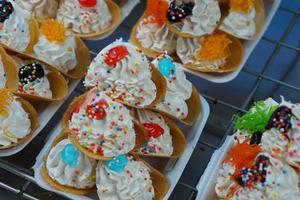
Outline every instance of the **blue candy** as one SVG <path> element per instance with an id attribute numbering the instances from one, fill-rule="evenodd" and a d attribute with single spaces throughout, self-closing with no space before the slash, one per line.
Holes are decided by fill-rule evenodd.
<path id="1" fill-rule="evenodd" d="M 119 173 L 123 172 L 128 162 L 128 157 L 124 155 L 120 155 L 116 157 L 115 157 L 112 159 L 108 161 L 103 162 L 108 169 L 117 173 Z"/>
<path id="2" fill-rule="evenodd" d="M 158 63 L 159 70 L 164 76 L 168 77 L 172 76 L 175 72 L 175 65 L 170 58 L 161 58 Z"/>
<path id="3" fill-rule="evenodd" d="M 74 167 L 76 166 L 78 162 L 79 152 L 73 144 L 67 144 L 63 149 L 61 152 L 61 156 L 63 161 L 64 162 L 69 165 L 69 166 Z"/>

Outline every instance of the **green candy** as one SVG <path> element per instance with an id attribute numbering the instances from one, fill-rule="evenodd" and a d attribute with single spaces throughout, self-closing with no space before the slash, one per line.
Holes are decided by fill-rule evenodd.
<path id="1" fill-rule="evenodd" d="M 246 132 L 247 134 L 251 134 L 255 132 L 263 132 L 268 123 L 270 118 L 273 113 L 278 107 L 279 106 L 266 106 L 264 102 L 265 101 L 259 101 L 255 103 L 255 104 L 251 109 L 242 116 L 234 115 L 232 119 L 232 120 L 235 125 L 235 130 L 240 130 Z"/>

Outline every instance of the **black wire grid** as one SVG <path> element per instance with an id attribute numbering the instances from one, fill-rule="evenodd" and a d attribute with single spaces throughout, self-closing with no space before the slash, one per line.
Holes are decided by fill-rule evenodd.
<path id="1" fill-rule="evenodd" d="M 63 112 L 74 97 L 84 92 L 83 84 L 79 84 L 78 86 L 51 120 L 38 136 L 23 150 L 18 154 L 5 158 L 0 158 L 0 192 L 12 197 L 12 199 L 27 199 L 31 200 L 48 199 L 65 199 L 65 198 L 51 192 L 44 190 L 37 185 L 33 176 L 33 171 L 30 167 L 35 163 L 35 158 L 42 148 L 47 140 L 48 133 L 52 130 L 61 118 Z M 279 40 L 271 39 L 265 36 L 261 39 L 276 45 L 260 73 L 249 69 L 246 65 L 240 73 L 244 73 L 255 78 L 255 83 L 252 87 L 251 91 L 245 99 L 242 105 L 238 106 L 218 98 L 206 94 L 202 94 L 209 102 L 211 107 L 214 106 L 221 106 L 231 110 L 236 113 L 244 113 L 248 107 L 252 104 L 253 99 L 257 93 L 262 81 L 267 81 L 272 83 L 279 87 L 283 86 L 296 92 L 300 92 L 300 87 L 298 86 L 289 84 L 283 81 L 284 77 L 280 80 L 271 77 L 265 74 L 266 69 L 272 64 L 282 48 L 286 48 L 295 51 L 299 57 L 300 52 L 300 48 L 286 43 L 286 41 L 290 33 L 298 22 L 300 15 L 300 10 L 294 10 L 281 6 L 279 9 L 293 15 L 284 33 Z M 201 137 L 190 160 L 183 173 L 170 198 L 171 199 L 186 199 L 188 200 L 195 199 L 197 192 L 196 186 L 208 163 L 214 151 L 222 144 L 228 134 L 229 135 L 232 131 L 232 122 L 226 122 L 226 133 L 220 140 L 218 144 L 209 142 Z M 210 128 L 206 126 L 203 134 L 211 132 Z"/>

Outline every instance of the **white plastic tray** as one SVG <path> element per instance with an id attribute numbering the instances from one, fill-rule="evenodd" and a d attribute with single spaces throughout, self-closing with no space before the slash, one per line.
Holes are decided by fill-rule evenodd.
<path id="1" fill-rule="evenodd" d="M 17 153 L 27 146 L 39 133 L 47 124 L 56 112 L 64 102 L 63 99 L 62 101 L 56 102 L 51 103 L 37 106 L 33 106 L 37 109 L 38 114 L 38 118 L 40 125 L 35 131 L 32 136 L 29 140 L 13 148 L 12 148 L 5 150 L 1 150 L 0 153 L 0 157 L 10 156 Z M 67 99 L 74 89 L 75 89 L 79 82 L 79 80 L 70 80 L 69 83 L 69 89 L 68 94 L 66 98 Z"/>
<path id="2" fill-rule="evenodd" d="M 39 133 L 47 124 L 56 112 L 64 102 L 65 101 L 62 101 L 58 102 L 36 106 L 34 107 L 37 109 L 38 113 L 38 118 L 40 125 L 38 129 L 34 132 L 31 138 L 27 141 L 13 148 L 12 148 L 5 150 L 0 151 L 0 157 L 3 157 L 10 156 L 17 153 L 27 146 Z M 138 0 L 127 0 L 127 1 L 122 7 L 122 21 L 130 14 L 133 9 L 140 1 Z M 65 98 L 66 100 L 79 83 L 79 80 L 70 80 L 69 85 L 69 91 L 67 97 Z M 113 33 L 113 31 L 100 38 L 101 39 L 102 39 L 109 36 L 109 35 Z"/>
<path id="3" fill-rule="evenodd" d="M 171 170 L 165 173 L 170 183 L 170 188 L 168 192 L 165 197 L 166 200 L 168 199 L 175 187 L 184 170 L 184 169 L 188 162 L 199 139 L 201 135 L 203 129 L 206 123 L 210 111 L 209 106 L 206 100 L 201 96 L 201 107 L 202 109 L 198 119 L 194 126 L 193 126 L 185 133 L 187 137 L 187 147 L 185 151 L 181 157 L 176 162 Z M 79 200 L 85 200 L 98 199 L 96 192 L 93 193 L 88 196 L 81 196 L 70 194 L 56 190 L 50 186 L 47 182 L 45 182 L 41 176 L 41 170 L 43 163 L 44 156 L 48 153 L 50 147 L 53 141 L 56 137 L 61 131 L 61 127 L 59 123 L 50 135 L 50 137 L 44 147 L 39 154 L 36 159 L 36 163 L 33 167 L 35 180 L 39 186 L 47 190 L 57 193 L 70 199 Z"/>
<path id="4" fill-rule="evenodd" d="M 233 146 L 234 141 L 234 137 L 232 136 L 228 136 L 225 141 L 221 148 L 215 151 L 210 161 L 207 166 L 207 167 L 200 180 L 197 186 L 198 193 L 196 199 L 199 200 L 209 200 L 216 199 L 216 195 L 214 189 L 218 173 L 218 171 L 220 167 L 222 162 L 225 158 L 229 149 Z"/>
<path id="5" fill-rule="evenodd" d="M 185 68 L 185 72 L 186 71 L 194 75 L 216 83 L 223 83 L 228 82 L 234 79 L 240 72 L 256 46 L 264 34 L 269 25 L 277 10 L 281 2 L 281 0 L 263 0 L 265 6 L 265 10 L 266 18 L 265 24 L 259 36 L 256 40 L 252 41 L 245 41 L 243 42 L 244 52 L 244 57 L 240 65 L 237 70 L 229 73 L 219 74 L 212 74 L 199 72 L 191 70 Z"/>

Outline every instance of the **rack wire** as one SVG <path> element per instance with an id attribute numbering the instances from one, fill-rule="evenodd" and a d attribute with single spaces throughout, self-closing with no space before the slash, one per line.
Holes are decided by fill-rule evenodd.
<path id="1" fill-rule="evenodd" d="M 251 104 L 252 100 L 255 96 L 262 81 L 266 81 L 274 83 L 278 87 L 282 86 L 290 89 L 294 91 L 300 92 L 300 87 L 284 82 L 284 77 L 280 80 L 267 75 L 265 73 L 268 67 L 272 65 L 281 48 L 287 48 L 300 54 L 300 48 L 286 43 L 286 40 L 298 21 L 300 16 L 300 10 L 294 10 L 281 6 L 279 9 L 294 15 L 281 38 L 277 40 L 272 39 L 265 36 L 261 39 L 276 45 L 260 73 L 250 70 L 248 66 L 244 67 L 241 73 L 245 73 L 255 78 L 256 80 L 249 94 L 245 99 L 241 107 L 215 97 L 204 94 L 202 95 L 209 101 L 211 105 L 216 105 L 218 104 L 226 107 L 239 113 L 244 113 Z M 22 155 L 17 155 L 13 160 L 21 159 L 17 164 L 8 158 L 0 158 L 0 173 L 4 173 L 18 178 L 23 182 L 18 186 L 14 186 L 15 184 L 10 183 L 10 184 L 1 179 L 0 182 L 0 187 L 10 193 L 16 196 L 16 199 L 26 199 L 31 200 L 48 199 L 53 198 L 55 194 L 43 190 L 37 186 L 33 176 L 33 172 L 27 164 L 23 165 L 22 159 Z M 196 184 L 192 184 L 185 181 L 180 180 L 173 193 L 179 188 L 183 188 L 189 191 L 186 199 L 190 200 L 194 199 L 197 193 Z M 30 145 L 38 145 L 42 147 L 47 138 L 47 132 L 49 132 L 53 129 L 54 125 L 49 124 L 45 129 L 41 137 L 37 137 Z M 219 147 L 219 145 L 212 145 L 200 140 L 197 147 L 204 151 L 207 149 L 211 149 L 211 156 L 213 151 Z M 232 124 L 230 121 L 227 125 L 226 133 L 223 140 L 232 132 Z M 73 95 L 71 95 L 70 100 L 74 95 L 82 93 L 82 86 L 79 85 L 75 90 Z M 32 152 L 32 162 L 34 162 L 35 155 L 40 151 Z M 174 194 L 169 199 L 177 199 Z M 58 197 L 53 199 L 64 199 L 63 197 L 57 196 Z M 202 174 L 199 174 L 198 181 Z M 60 109 L 65 109 L 65 105 Z M 37 187 L 39 192 L 36 192 Z M 64 103 L 67 104 L 68 100 Z M 40 142 L 40 140 L 44 141 Z"/>

